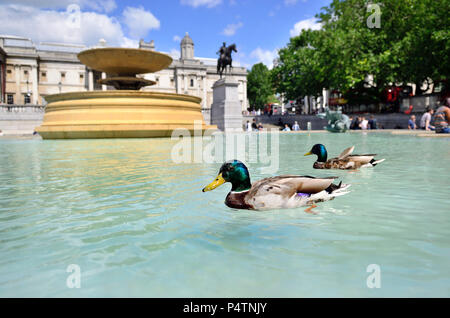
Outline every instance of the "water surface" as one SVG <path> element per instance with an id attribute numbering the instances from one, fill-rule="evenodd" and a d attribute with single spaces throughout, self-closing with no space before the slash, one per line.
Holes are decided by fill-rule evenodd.
<path id="1" fill-rule="evenodd" d="M 232 210 L 222 203 L 230 188 L 228 184 L 206 194 L 200 190 L 216 176 L 220 164 L 192 163 L 175 164 L 169 155 L 175 142 L 165 139 L 74 140 L 58 141 L 28 140 L 0 140 L 0 296 L 63 297 L 123 296 L 138 297 L 304 297 L 336 296 L 345 297 L 450 297 L 450 243 L 449 188 L 450 140 L 391 135 L 386 133 L 358 134 L 338 134 L 323 133 L 307 135 L 280 134 L 280 167 L 277 174 L 295 173 L 322 176 L 336 175 L 352 185 L 350 194 L 319 204 L 315 214 L 304 213 L 304 208 L 260 212 Z M 339 154 L 347 146 L 356 145 L 355 153 L 376 153 L 387 160 L 375 168 L 357 172 L 312 170 L 313 157 L 302 157 L 314 143 L 325 143 L 331 156 Z M 81 289 L 67 288 L 67 266 L 75 263 L 81 268 Z M 381 288 L 367 288 L 368 264 L 378 264 L 381 270 Z M 248 164 L 253 181 L 268 176 L 261 172 L 262 164 Z"/>

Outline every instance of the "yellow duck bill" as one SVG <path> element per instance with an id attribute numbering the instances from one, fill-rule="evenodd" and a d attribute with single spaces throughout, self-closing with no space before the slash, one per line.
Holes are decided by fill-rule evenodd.
<path id="1" fill-rule="evenodd" d="M 205 192 L 213 190 L 221 185 L 226 182 L 224 178 L 223 179 L 221 172 L 213 182 L 212 182 L 207 186 L 203 188 L 202 192 Z"/>
<path id="2" fill-rule="evenodd" d="M 312 155 L 312 153 L 310 152 L 308 152 L 303 155 L 305 156 Z"/>

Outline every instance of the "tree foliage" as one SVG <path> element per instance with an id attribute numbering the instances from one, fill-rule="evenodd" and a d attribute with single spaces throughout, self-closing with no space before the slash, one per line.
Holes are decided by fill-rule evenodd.
<path id="1" fill-rule="evenodd" d="M 329 6 L 322 8 L 322 12 L 316 16 L 322 25 L 320 30 L 303 30 L 298 36 L 291 38 L 286 47 L 280 50 L 277 65 L 272 71 L 271 80 L 277 92 L 283 94 L 286 99 L 295 99 L 307 95 L 320 95 L 323 88 L 337 89 L 343 92 L 360 87 L 368 87 L 366 80 L 370 74 L 373 78 L 372 92 L 379 93 L 386 85 L 405 83 L 421 83 L 428 78 L 434 81 L 449 78 L 448 58 L 450 51 L 450 14 L 450 1 L 418 0 L 382 0 L 376 1 L 381 10 L 380 27 L 369 28 L 367 22 L 373 17 L 374 11 L 368 10 L 368 1 L 360 0 L 333 0 Z"/>
<path id="2" fill-rule="evenodd" d="M 248 74 L 247 79 L 247 94 L 250 104 L 253 109 L 263 109 L 268 102 L 270 97 L 273 95 L 273 91 L 270 79 L 270 72 L 266 66 L 262 62 L 254 65 Z"/>

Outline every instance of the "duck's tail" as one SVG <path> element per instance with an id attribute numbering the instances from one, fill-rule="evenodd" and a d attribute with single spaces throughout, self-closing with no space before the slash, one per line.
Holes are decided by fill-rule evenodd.
<path id="1" fill-rule="evenodd" d="M 350 191 L 345 191 L 352 185 L 348 184 L 342 184 L 342 180 L 339 184 L 332 184 L 326 189 L 325 190 L 328 194 L 333 196 L 334 197 L 346 194 Z"/>
<path id="2" fill-rule="evenodd" d="M 377 160 L 373 159 L 370 162 L 360 167 L 373 167 L 382 162 L 386 160 L 384 159 Z"/>
<path id="3" fill-rule="evenodd" d="M 309 197 L 310 202 L 314 203 L 317 202 L 321 202 L 331 200 L 335 198 L 336 197 L 344 195 L 350 192 L 346 190 L 350 187 L 350 184 L 342 184 L 342 182 L 338 183 L 340 184 L 332 184 L 326 189 L 318 193 L 314 194 Z"/>

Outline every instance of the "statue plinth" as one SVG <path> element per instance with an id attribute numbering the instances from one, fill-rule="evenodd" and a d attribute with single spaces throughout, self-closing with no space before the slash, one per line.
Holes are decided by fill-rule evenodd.
<path id="1" fill-rule="evenodd" d="M 243 120 L 241 104 L 238 97 L 238 89 L 239 83 L 231 77 L 226 77 L 215 82 L 213 86 L 213 103 L 211 107 L 211 124 L 216 126 L 223 131 L 242 131 L 242 124 Z"/>

